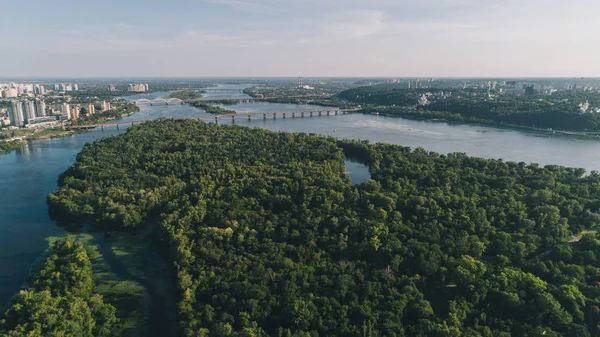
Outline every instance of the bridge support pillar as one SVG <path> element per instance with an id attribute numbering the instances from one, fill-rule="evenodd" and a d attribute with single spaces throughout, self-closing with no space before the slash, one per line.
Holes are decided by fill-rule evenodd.
<path id="1" fill-rule="evenodd" d="M 218 118 L 219 117 L 215 116 L 215 123 L 219 124 L 218 123 Z"/>
<path id="2" fill-rule="evenodd" d="M 235 123 L 235 116 L 231 116 L 232 122 L 233 123 Z"/>
<path id="3" fill-rule="evenodd" d="M 304 115 L 304 112 L 301 112 L 301 116 L 303 119 Z"/>
<path id="4" fill-rule="evenodd" d="M 276 119 L 276 113 L 273 113 L 273 119 Z"/>
<path id="5" fill-rule="evenodd" d="M 327 111 L 327 116 L 331 115 L 330 114 L 330 111 Z"/>
<path id="6" fill-rule="evenodd" d="M 263 119 L 266 120 L 266 113 L 263 114 Z"/>
<path id="7" fill-rule="evenodd" d="M 295 113 L 293 111 L 292 116 L 292 118 L 295 118 Z"/>
<path id="8" fill-rule="evenodd" d="M 132 122 L 131 124 L 132 128 L 134 126 L 134 122 Z"/>
<path id="9" fill-rule="evenodd" d="M 115 125 L 117 126 L 117 130 L 119 130 L 119 124 Z"/>
<path id="10" fill-rule="evenodd" d="M 248 121 L 252 120 L 251 119 L 251 115 L 249 113 L 248 115 L 247 118 L 248 116 Z"/>
<path id="11" fill-rule="evenodd" d="M 310 115 L 311 118 L 313 116 L 313 112 L 311 110 Z"/>
<path id="12" fill-rule="evenodd" d="M 337 117 L 338 114 L 338 111 L 336 111 L 338 110 L 334 111 L 334 113 Z"/>
<path id="13" fill-rule="evenodd" d="M 318 115 L 321 116 L 322 114 L 321 110 L 320 112 L 319 110 Z"/>
<path id="14" fill-rule="evenodd" d="M 101 125 L 101 130 L 104 131 L 104 125 Z"/>
<path id="15" fill-rule="evenodd" d="M 287 118 L 286 117 L 286 114 L 285 113 L 281 114 L 283 115 L 283 119 Z"/>

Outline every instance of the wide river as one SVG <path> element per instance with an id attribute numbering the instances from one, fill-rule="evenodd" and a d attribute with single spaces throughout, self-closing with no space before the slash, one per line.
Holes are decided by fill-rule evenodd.
<path id="1" fill-rule="evenodd" d="M 334 116 L 283 118 L 263 120 L 262 116 L 254 116 L 250 122 L 246 117 L 236 119 L 236 124 L 282 131 L 318 133 L 337 137 L 367 139 L 373 142 L 385 142 L 423 148 L 440 153 L 464 152 L 470 155 L 488 158 L 502 158 L 508 161 L 523 161 L 585 168 L 589 170 L 600 170 L 600 142 L 557 137 L 540 136 L 523 132 L 465 125 L 455 125 L 355 114 Z M 63 138 L 33 141 L 6 155 L 0 155 L 0 308 L 4 305 L 23 283 L 33 263 L 47 247 L 45 238 L 63 233 L 47 216 L 46 195 L 57 189 L 57 176 L 74 162 L 76 155 L 86 143 L 108 135 L 113 135 L 124 131 L 106 127 L 104 131 L 98 130 Z M 205 114 L 201 110 L 185 105 L 156 106 L 141 106 L 141 111 L 123 120 L 153 119 L 163 117 L 179 117 Z M 314 106 L 302 105 L 259 103 L 247 103 L 227 107 L 240 112 L 259 112 L 305 110 L 319 108 Z M 127 98 L 131 99 L 165 97 L 170 93 L 151 93 Z M 206 97 L 248 97 L 243 94 L 213 93 Z M 352 163 L 348 170 L 360 170 L 360 164 Z M 223 88 L 244 88 L 244 85 L 222 85 Z M 223 118 L 220 123 L 231 123 L 231 118 Z M 369 176 L 363 173 L 356 178 L 363 180 Z"/>

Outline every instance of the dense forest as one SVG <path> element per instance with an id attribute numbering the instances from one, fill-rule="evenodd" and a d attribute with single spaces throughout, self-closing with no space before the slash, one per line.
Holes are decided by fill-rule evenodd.
<path id="1" fill-rule="evenodd" d="M 181 91 L 176 91 L 170 94 L 171 98 L 176 98 L 186 101 L 184 100 L 200 99 L 203 95 L 199 92 L 191 90 L 183 90 Z"/>
<path id="2" fill-rule="evenodd" d="M 349 89 L 336 95 L 336 97 L 342 100 L 359 104 L 367 105 L 390 106 L 413 106 L 417 105 L 419 97 L 424 93 L 436 89 L 409 89 L 386 85 L 380 85 L 376 86 L 368 86 Z"/>
<path id="3" fill-rule="evenodd" d="M 191 104 L 195 107 L 203 110 L 207 113 L 214 114 L 236 114 L 235 110 L 226 109 L 222 107 L 207 103 L 200 101 L 196 101 Z"/>
<path id="4" fill-rule="evenodd" d="M 469 91 L 463 92 L 456 92 L 450 97 L 443 99 L 434 99 L 431 103 L 424 106 L 419 106 L 417 110 L 410 110 L 406 108 L 417 106 L 419 97 L 425 93 L 433 93 L 441 90 L 435 89 L 409 89 L 386 85 L 380 85 L 350 89 L 341 93 L 337 97 L 345 101 L 374 106 L 366 108 L 367 112 L 384 109 L 387 114 L 401 117 L 430 119 L 440 118 L 452 121 L 491 124 L 498 123 L 540 128 L 549 128 L 558 130 L 577 131 L 600 131 L 600 115 L 593 113 L 580 113 L 579 104 L 587 100 L 596 107 L 600 102 L 600 94 L 589 92 L 561 91 L 549 96 L 535 94 L 531 95 L 505 95 L 489 99 L 487 93 Z"/>
<path id="5" fill-rule="evenodd" d="M 573 131 L 600 131 L 600 115 L 593 113 L 587 113 L 581 114 L 577 103 L 572 101 L 554 102 L 534 100 L 525 96 L 521 97 L 500 98 L 496 100 L 466 99 L 456 99 L 440 100 L 424 107 L 425 110 L 442 111 L 458 114 L 466 118 L 474 118 L 503 123 Z"/>
<path id="6" fill-rule="evenodd" d="M 166 120 L 144 123 L 121 135 L 104 138 L 85 146 L 74 165 L 59 177 L 59 190 L 48 197 L 50 215 L 60 224 L 75 230 L 85 223 L 93 231 L 140 231 L 150 224 L 172 262 L 179 289 L 179 317 L 182 336 L 474 336 L 497 337 L 522 336 L 600 336 L 600 243 L 594 231 L 600 220 L 600 174 L 577 169 L 474 158 L 459 153 L 444 155 L 400 146 L 336 139 L 318 135 L 279 133 L 236 126 L 220 126 L 203 122 Z M 370 166 L 373 179 L 355 186 L 344 174 L 344 156 L 359 158 Z"/>
<path id="7" fill-rule="evenodd" d="M 117 336 L 119 332 L 118 320 L 115 315 L 116 310 L 112 305 L 103 303 L 102 296 L 94 293 L 94 284 L 91 264 L 85 249 L 82 244 L 70 238 L 56 240 L 51 247 L 51 254 L 46 260 L 39 271 L 31 277 L 30 286 L 27 290 L 22 290 L 14 296 L 5 312 L 0 315 L 0 336 L 23 337 L 68 336 L 89 337 L 104 337 Z"/>

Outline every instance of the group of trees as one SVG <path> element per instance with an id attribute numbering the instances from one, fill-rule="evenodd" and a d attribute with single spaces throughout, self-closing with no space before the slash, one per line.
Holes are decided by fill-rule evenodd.
<path id="1" fill-rule="evenodd" d="M 101 295 L 94 293 L 94 285 L 92 267 L 85 249 L 82 244 L 70 238 L 56 240 L 52 245 L 50 256 L 45 262 L 37 273 L 31 277 L 30 286 L 27 290 L 22 290 L 14 296 L 5 312 L 0 315 L 0 335 L 14 337 L 78 336 L 85 337 L 100 337 L 119 336 L 118 321 L 115 315 L 116 310 L 112 305 L 104 303 Z"/>
<path id="2" fill-rule="evenodd" d="M 78 125 L 89 124 L 94 124 L 99 123 L 110 120 L 120 119 L 124 116 L 130 115 L 134 113 L 139 111 L 139 107 L 136 104 L 127 102 L 122 102 L 114 105 L 111 110 L 101 112 L 92 114 L 87 114 L 83 117 L 73 122 L 73 123 Z"/>
<path id="3" fill-rule="evenodd" d="M 436 89 L 408 89 L 395 86 L 385 85 L 380 85 L 378 86 L 369 86 L 353 88 L 342 92 L 336 95 L 336 97 L 342 100 L 364 105 L 391 106 L 413 106 L 417 105 L 419 97 L 424 93 Z"/>
<path id="4" fill-rule="evenodd" d="M 207 113 L 214 114 L 236 114 L 235 110 L 228 109 L 218 106 L 200 101 L 196 101 L 191 104 L 195 107 L 203 110 Z"/>
<path id="5" fill-rule="evenodd" d="M 494 124 L 498 123 L 540 128 L 550 128 L 558 130 L 577 131 L 600 131 L 600 115 L 593 113 L 582 113 L 578 105 L 588 100 L 592 106 L 600 105 L 600 94 L 592 92 L 566 91 L 557 92 L 550 96 L 536 94 L 524 95 L 508 94 L 489 99 L 487 93 L 467 91 L 454 93 L 451 97 L 436 99 L 429 98 L 433 101 L 425 106 L 419 106 L 417 110 L 408 108 L 417 106 L 419 97 L 425 93 L 433 93 L 441 90 L 435 89 L 409 89 L 388 85 L 381 85 L 349 89 L 337 95 L 339 99 L 367 106 L 365 111 L 382 111 L 390 115 L 409 118 L 434 119 L 439 118 L 451 121 L 487 124 Z"/>
<path id="6" fill-rule="evenodd" d="M 440 100 L 423 108 L 427 110 L 447 112 L 460 115 L 466 118 L 473 118 L 502 123 L 574 131 L 600 131 L 600 116 L 594 113 L 581 113 L 578 104 L 582 102 L 568 101 L 550 101 L 533 99 L 527 96 L 501 97 L 495 100 L 471 98 Z"/>
<path id="7" fill-rule="evenodd" d="M 176 91 L 170 94 L 172 98 L 177 98 L 183 100 L 199 99 L 203 96 L 200 92 L 193 90 L 183 90 L 179 91 Z"/>
<path id="8" fill-rule="evenodd" d="M 22 143 L 21 141 L 11 141 L 7 142 L 0 142 L 0 155 L 3 154 L 10 152 L 20 147 Z"/>
<path id="9" fill-rule="evenodd" d="M 463 336 L 475 337 L 542 336 L 586 337 L 600 335 L 600 243 L 592 231 L 600 221 L 600 174 L 579 169 L 481 159 L 459 154 L 444 155 L 392 145 L 335 139 L 317 135 L 283 133 L 190 121 L 153 121 L 129 129 L 125 134 L 105 138 L 85 146 L 74 165 L 59 177 L 59 190 L 48 197 L 50 214 L 60 224 L 74 228 L 86 223 L 92 231 L 136 231 L 153 222 L 157 227 L 155 233 L 172 261 L 178 284 L 180 329 L 184 336 Z M 345 155 L 360 159 L 369 165 L 373 179 L 354 186 L 343 173 Z M 587 235 L 571 239 L 586 229 Z"/>

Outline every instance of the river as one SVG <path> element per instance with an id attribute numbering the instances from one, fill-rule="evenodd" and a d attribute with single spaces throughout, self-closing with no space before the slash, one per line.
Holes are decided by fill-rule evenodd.
<path id="1" fill-rule="evenodd" d="M 512 161 L 536 162 L 542 164 L 554 164 L 600 170 L 600 142 L 557 137 L 542 136 L 523 132 L 466 125 L 456 125 L 355 114 L 334 116 L 283 118 L 263 120 L 262 116 L 255 116 L 249 122 L 246 117 L 236 120 L 236 124 L 282 131 L 318 133 L 342 138 L 367 139 L 373 142 L 384 142 L 422 148 L 440 153 L 465 152 L 470 155 L 488 158 L 501 158 Z M 103 132 L 99 130 L 56 139 L 33 141 L 6 155 L 0 155 L 0 242 L 0 303 L 5 304 L 24 281 L 32 264 L 47 247 L 46 237 L 63 233 L 47 216 L 46 195 L 57 189 L 57 176 L 74 162 L 76 155 L 87 142 L 124 131 L 107 127 Z M 141 106 L 141 111 L 124 119 L 124 121 L 168 117 L 179 117 L 204 114 L 201 110 L 185 105 Z M 264 103 L 247 103 L 225 107 L 241 112 L 260 112 L 318 109 L 319 106 Z M 348 168 L 355 183 L 369 179 L 365 167 L 357 163 L 348 162 Z M 243 94 L 229 93 L 207 93 L 208 98 L 248 97 Z M 152 98 L 168 96 L 167 92 L 132 96 L 127 99 Z M 222 88 L 244 88 L 244 85 L 221 85 Z M 231 123 L 231 118 L 223 118 L 219 123 Z"/>

